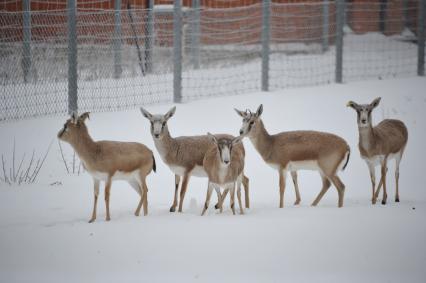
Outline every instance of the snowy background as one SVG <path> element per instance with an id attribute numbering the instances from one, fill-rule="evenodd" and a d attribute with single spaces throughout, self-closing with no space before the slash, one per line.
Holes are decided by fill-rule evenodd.
<path id="1" fill-rule="evenodd" d="M 173 64 L 171 48 L 160 47 L 153 49 L 154 72 L 143 76 L 138 73 L 138 59 L 133 47 L 129 45 L 123 45 L 123 78 L 113 79 L 113 51 L 110 46 L 86 45 L 79 45 L 78 82 L 78 110 L 97 112 L 130 109 L 142 105 L 173 102 Z M 11 49 L 10 53 L 0 57 L 0 121 L 68 113 L 67 51 L 66 44 L 62 46 L 41 44 L 33 48 L 34 58 L 33 68 L 37 74 L 30 83 L 24 83 L 19 55 L 15 54 L 22 47 L 12 43 L 6 50 Z M 194 69 L 191 63 L 191 54 L 183 54 L 182 91 L 182 100 L 186 102 L 206 98 L 256 92 L 261 89 L 261 45 L 244 43 L 245 44 L 207 45 L 201 49 L 201 69 Z M 345 26 L 343 58 L 343 82 L 417 76 L 417 47 L 415 34 L 406 29 L 401 33 L 389 36 L 374 32 L 359 34 L 354 33 L 349 27 Z M 328 50 L 323 51 L 320 43 L 316 42 L 271 43 L 269 82 L 270 90 L 278 90 L 291 87 L 310 86 L 329 84 L 335 82 L 336 57 L 335 46 L 331 44 Z"/>
<path id="2" fill-rule="evenodd" d="M 207 179 L 193 177 L 190 181 L 182 213 L 170 213 L 169 208 L 173 200 L 174 178 L 155 150 L 149 131 L 149 123 L 137 110 L 109 113 L 94 113 L 87 125 L 94 140 L 104 139 L 142 142 L 155 151 L 158 171 L 148 177 L 149 197 L 149 216 L 133 216 L 139 198 L 127 183 L 113 182 L 111 201 L 111 222 L 105 222 L 105 210 L 102 193 L 98 206 L 98 220 L 93 224 L 88 224 L 93 202 L 93 182 L 87 173 L 67 174 L 55 136 L 67 117 L 49 117 L 0 124 L 0 149 L 7 167 L 11 167 L 14 138 L 16 142 L 16 160 L 20 159 L 24 153 L 29 156 L 33 149 L 41 156 L 53 139 L 49 154 L 34 184 L 17 186 L 0 183 L 0 282 L 110 282 L 124 281 L 163 282 L 335 282 L 426 282 L 426 199 L 424 165 L 425 158 L 426 80 L 422 78 L 356 82 L 217 98 L 177 105 L 176 115 L 168 122 L 172 136 L 203 134 L 207 132 L 237 134 L 242 122 L 232 108 L 254 109 L 262 102 L 264 106 L 263 120 L 270 133 L 288 130 L 309 129 L 332 132 L 341 136 L 351 145 L 352 153 L 348 168 L 339 175 L 346 185 L 344 208 L 337 208 L 337 190 L 331 188 L 316 209 L 309 206 L 322 186 L 319 173 L 300 171 L 299 180 L 302 201 L 300 206 L 292 206 L 295 199 L 293 186 L 288 178 L 285 196 L 285 208 L 279 210 L 278 174 L 263 162 L 248 139 L 244 141 L 246 152 L 246 175 L 250 178 L 251 208 L 243 215 L 232 216 L 228 200 L 223 214 L 219 214 L 211 207 L 205 217 L 200 216 L 205 197 Z M 398 118 L 406 123 L 409 133 L 408 145 L 401 164 L 400 203 L 394 203 L 394 163 L 390 163 L 388 177 L 388 204 L 372 206 L 370 200 L 371 190 L 368 170 L 357 149 L 358 136 L 355 112 L 345 106 L 348 99 L 365 104 L 379 96 L 383 98 L 373 117 L 374 124 L 384 118 Z M 173 104 L 147 107 L 153 113 L 165 113 Z M 70 145 L 62 144 L 67 159 L 73 158 Z"/>

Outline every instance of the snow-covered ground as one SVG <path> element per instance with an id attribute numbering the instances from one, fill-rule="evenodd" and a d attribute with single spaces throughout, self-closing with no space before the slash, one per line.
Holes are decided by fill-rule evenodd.
<path id="1" fill-rule="evenodd" d="M 138 200 L 136 193 L 124 182 L 113 183 L 111 202 L 111 222 L 104 221 L 105 211 L 102 197 L 98 204 L 98 220 L 93 224 L 88 224 L 93 202 L 92 180 L 88 174 L 67 175 L 56 140 L 34 185 L 17 185 L 0 184 L 0 282 L 196 282 L 425 282 L 426 278 L 426 176 L 423 171 L 425 159 L 426 78 L 373 81 L 295 89 L 203 100 L 177 105 L 176 115 L 168 123 L 173 136 L 221 132 L 237 134 L 242 122 L 232 108 L 254 109 L 262 102 L 264 106 L 263 120 L 270 133 L 286 130 L 312 129 L 332 132 L 344 137 L 351 146 L 352 153 L 348 168 L 339 175 L 346 185 L 345 206 L 337 209 L 337 191 L 331 188 L 317 208 L 309 206 L 320 189 L 321 183 L 318 173 L 306 171 L 299 174 L 302 202 L 300 206 L 292 206 L 295 198 L 292 184 L 288 179 L 284 209 L 278 209 L 278 174 L 264 163 L 249 141 L 244 141 L 247 153 L 246 172 L 250 179 L 252 208 L 243 215 L 232 216 L 227 200 L 224 214 L 219 214 L 211 207 L 205 217 L 200 216 L 205 197 L 207 179 L 195 178 L 190 180 L 183 213 L 169 213 L 174 191 L 174 176 L 163 163 L 153 145 L 148 121 L 136 110 L 122 112 L 93 114 L 87 125 L 94 139 L 141 141 L 154 150 L 159 171 L 149 176 L 149 216 L 133 216 Z M 370 204 L 371 191 L 368 170 L 358 153 L 356 115 L 353 110 L 345 106 L 347 101 L 369 102 L 381 95 L 382 101 L 373 118 L 375 122 L 388 117 L 402 119 L 409 129 L 409 141 L 401 166 L 400 191 L 401 203 L 394 203 L 394 163 L 390 165 L 388 177 L 389 195 L 387 206 Z M 41 154 L 65 122 L 65 117 L 48 117 L 0 124 L 0 149 L 10 169 L 13 142 L 16 138 L 16 160 L 35 149 Z M 172 105 L 148 106 L 152 113 L 165 113 Z M 68 159 L 71 154 L 70 146 L 63 144 Z"/>

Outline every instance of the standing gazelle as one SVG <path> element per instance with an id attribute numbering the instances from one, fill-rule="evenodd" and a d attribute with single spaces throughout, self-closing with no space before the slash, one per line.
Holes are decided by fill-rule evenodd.
<path id="1" fill-rule="evenodd" d="M 235 198 L 235 187 L 237 184 L 237 195 L 241 214 L 244 214 L 241 199 L 241 183 L 243 178 L 244 162 L 245 154 L 244 147 L 240 144 L 242 137 L 231 138 L 229 137 L 217 137 L 209 133 L 208 135 L 215 145 L 213 146 L 207 151 L 203 161 L 203 167 L 208 176 L 208 187 L 205 204 L 202 213 L 203 216 L 208 208 L 208 207 L 213 189 L 220 192 L 220 187 L 224 188 L 223 196 L 220 197 L 218 205 L 222 213 L 223 202 L 229 190 L 230 193 L 231 207 L 234 216 L 235 214 L 234 200 Z"/>
<path id="2" fill-rule="evenodd" d="M 183 136 L 174 138 L 170 135 L 167 124 L 168 120 L 174 115 L 176 108 L 175 106 L 164 115 L 158 114 L 150 114 L 146 109 L 141 108 L 142 115 L 150 121 L 151 125 L 151 133 L 156 147 L 162 159 L 168 166 L 175 175 L 175 187 L 174 200 L 169 212 L 175 212 L 178 201 L 178 190 L 181 177 L 184 177 L 181 184 L 179 206 L 178 211 L 182 213 L 183 202 L 189 180 L 191 176 L 204 177 L 208 177 L 203 167 L 203 160 L 207 150 L 214 144 L 207 135 L 195 136 Z M 243 175 L 243 183 L 245 191 L 245 205 L 249 209 L 249 179 Z M 216 135 L 219 137 L 233 137 L 229 135 Z M 222 199 L 218 193 L 218 200 Z"/>
<path id="3" fill-rule="evenodd" d="M 366 162 L 369 168 L 372 187 L 372 204 L 375 204 L 380 191 L 381 186 L 383 186 L 383 193 L 382 204 L 386 204 L 387 197 L 386 186 L 386 182 L 387 164 L 388 160 L 395 158 L 396 164 L 395 172 L 396 186 L 395 202 L 399 202 L 399 166 L 408 138 L 408 132 L 406 127 L 402 121 L 391 119 L 386 119 L 382 121 L 376 126 L 372 127 L 372 112 L 379 104 L 381 97 L 374 100 L 371 104 L 366 104 L 360 105 L 352 101 L 347 102 L 347 106 L 356 110 L 357 114 L 357 121 L 359 133 L 359 148 L 361 156 Z M 381 178 L 376 192 L 375 189 L 375 166 L 381 164 Z"/>
<path id="4" fill-rule="evenodd" d="M 111 184 L 113 180 L 125 180 L 133 187 L 140 196 L 140 200 L 134 215 L 139 216 L 142 205 L 146 216 L 148 212 L 146 176 L 153 170 L 155 173 L 156 167 L 155 160 L 152 151 L 142 144 L 133 142 L 99 141 L 93 141 L 89 134 L 85 123 L 85 119 L 89 118 L 89 113 L 87 112 L 77 118 L 75 112 L 66 122 L 63 128 L 58 133 L 59 139 L 69 143 L 77 153 L 82 162 L 84 167 L 94 179 L 94 203 L 92 215 L 89 224 L 96 220 L 96 210 L 100 181 L 105 181 L 106 220 L 110 221 L 110 214 L 109 205 Z"/>
<path id="5" fill-rule="evenodd" d="M 265 128 L 263 123 L 260 117 L 263 111 L 263 107 L 261 104 L 255 113 L 248 110 L 245 112 L 235 109 L 238 114 L 243 118 L 243 123 L 239 135 L 248 136 L 251 141 L 266 163 L 272 167 L 278 170 L 279 175 L 280 197 L 280 208 L 284 207 L 284 202 L 285 180 L 287 171 L 292 172 L 296 177 L 296 171 L 301 169 L 314 170 L 319 171 L 322 179 L 323 185 L 322 189 L 312 204 L 313 206 L 317 205 L 332 183 L 337 189 L 339 198 L 338 203 L 339 208 L 343 206 L 344 194 L 345 186 L 337 175 L 337 172 L 344 169 L 349 161 L 350 149 L 347 143 L 341 138 L 335 135 L 328 133 L 312 131 L 300 131 L 284 132 L 274 135 L 270 135 Z M 293 178 L 297 197 L 300 196 L 298 189 L 297 179 Z"/>

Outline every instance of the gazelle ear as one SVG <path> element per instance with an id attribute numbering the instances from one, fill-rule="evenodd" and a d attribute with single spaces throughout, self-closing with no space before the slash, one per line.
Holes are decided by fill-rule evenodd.
<path id="1" fill-rule="evenodd" d="M 236 137 L 232 140 L 232 144 L 233 146 L 241 142 L 243 138 L 242 136 L 238 136 Z"/>
<path id="2" fill-rule="evenodd" d="M 261 104 L 256 111 L 256 112 L 255 116 L 258 117 L 260 117 L 263 112 L 263 104 Z"/>
<path id="3" fill-rule="evenodd" d="M 83 113 L 83 114 L 79 116 L 78 121 L 78 123 L 84 123 L 86 119 L 90 119 L 90 112 L 87 112 Z"/>
<path id="4" fill-rule="evenodd" d="M 246 112 L 238 110 L 239 109 L 234 108 L 234 109 L 238 115 L 242 117 L 243 118 L 247 117 L 246 116 Z"/>
<path id="5" fill-rule="evenodd" d="M 140 110 L 143 116 L 150 120 L 152 119 L 152 114 L 147 111 L 147 110 L 142 107 L 140 107 Z"/>
<path id="6" fill-rule="evenodd" d="M 379 98 L 374 99 L 370 105 L 372 109 L 376 108 L 379 104 L 381 100 L 381 97 L 377 97 Z"/>
<path id="7" fill-rule="evenodd" d="M 164 116 L 165 119 L 167 120 L 171 118 L 175 113 L 176 110 L 176 106 L 175 106 L 169 110 Z"/>
<path id="8" fill-rule="evenodd" d="M 216 137 L 212 134 L 208 132 L 207 135 L 211 141 L 215 143 L 216 145 L 218 143 Z"/>
<path id="9" fill-rule="evenodd" d="M 352 101 L 350 101 L 345 105 L 348 107 L 350 107 L 356 110 L 359 106 L 358 104 Z"/>

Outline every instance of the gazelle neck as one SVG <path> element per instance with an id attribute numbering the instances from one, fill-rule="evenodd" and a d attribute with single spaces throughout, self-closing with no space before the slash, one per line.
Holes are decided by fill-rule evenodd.
<path id="1" fill-rule="evenodd" d="M 250 139 L 256 149 L 261 155 L 265 160 L 269 158 L 271 150 L 272 142 L 272 138 L 267 131 L 264 126 L 263 121 L 259 118 L 255 127 L 252 131 L 249 136 Z"/>
<path id="2" fill-rule="evenodd" d="M 86 162 L 90 159 L 96 159 L 98 153 L 96 142 L 93 141 L 87 130 L 83 130 L 80 134 L 79 136 L 72 140 L 71 144 L 78 155 L 80 159 L 81 159 Z"/>
<path id="3" fill-rule="evenodd" d="M 156 147 L 159 152 L 162 159 L 165 160 L 165 157 L 170 149 L 171 148 L 173 148 L 175 143 L 175 139 L 172 137 L 171 136 L 167 126 L 167 124 L 164 129 L 164 133 L 160 140 L 155 138 L 154 139 L 154 143 Z"/>
<path id="4" fill-rule="evenodd" d="M 359 144 L 364 150 L 368 152 L 370 149 L 374 147 L 375 140 L 374 139 L 374 134 L 373 129 L 371 124 L 366 127 L 359 127 Z"/>

